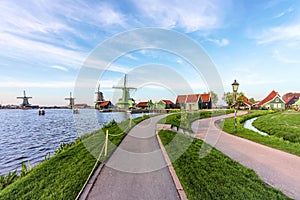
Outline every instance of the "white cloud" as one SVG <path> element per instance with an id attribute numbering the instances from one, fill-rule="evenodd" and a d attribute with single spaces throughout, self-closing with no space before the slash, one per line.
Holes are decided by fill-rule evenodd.
<path id="1" fill-rule="evenodd" d="M 273 53 L 273 57 L 279 61 L 284 63 L 291 64 L 300 64 L 300 59 L 295 59 L 283 56 L 278 50 L 275 50 Z"/>
<path id="2" fill-rule="evenodd" d="M 282 12 L 276 15 L 274 18 L 279 18 L 284 16 L 294 11 L 295 10 L 291 7 L 289 7 L 289 8 Z"/>
<path id="3" fill-rule="evenodd" d="M 258 40 L 258 44 L 265 44 L 280 41 L 289 41 L 293 42 L 298 41 L 300 40 L 300 24 L 294 24 L 292 25 L 288 25 L 280 26 L 269 28 L 264 30 L 261 35 L 257 36 L 256 39 Z"/>
<path id="4" fill-rule="evenodd" d="M 230 43 L 228 39 L 224 38 L 220 39 L 208 39 L 206 40 L 212 42 L 221 47 L 224 46 L 230 45 L 228 44 Z"/>
<path id="5" fill-rule="evenodd" d="M 155 0 L 151 1 L 145 0 L 138 0 L 134 1 L 136 5 L 139 9 L 142 16 L 147 18 L 153 21 L 159 26 L 169 28 L 180 28 L 187 32 L 192 32 L 200 30 L 208 30 L 212 29 L 219 28 L 223 25 L 222 20 L 223 15 L 225 8 L 224 6 L 222 10 L 219 6 L 222 2 L 217 1 L 205 0 L 179 1 L 181 0 L 171 1 L 163 1 Z M 227 0 L 224 4 L 230 4 Z"/>
<path id="6" fill-rule="evenodd" d="M 66 67 L 55 65 L 49 67 L 55 69 L 56 69 L 67 72 L 68 70 Z"/>
<path id="7" fill-rule="evenodd" d="M 11 82 L 5 81 L 7 82 L 0 82 L 0 87 L 11 88 L 73 88 L 74 86 L 74 82 L 38 82 L 14 81 L 9 81 Z"/>

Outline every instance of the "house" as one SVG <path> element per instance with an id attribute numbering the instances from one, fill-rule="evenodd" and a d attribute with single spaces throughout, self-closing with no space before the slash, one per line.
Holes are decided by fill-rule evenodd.
<path id="1" fill-rule="evenodd" d="M 176 101 L 176 107 L 178 107 L 184 110 L 192 110 L 207 109 L 211 109 L 212 105 L 211 96 L 210 94 L 191 94 L 187 95 L 178 95 Z"/>
<path id="2" fill-rule="evenodd" d="M 295 102 L 292 106 L 292 108 L 296 110 L 297 112 L 300 108 L 300 97 L 299 100 Z"/>
<path id="3" fill-rule="evenodd" d="M 242 110 L 251 110 L 254 105 L 252 102 L 250 102 L 248 98 L 244 96 L 241 96 L 238 98 L 237 99 L 238 108 Z"/>
<path id="4" fill-rule="evenodd" d="M 136 105 L 137 108 L 146 109 L 149 107 L 149 102 L 140 102 L 137 104 Z"/>
<path id="5" fill-rule="evenodd" d="M 166 109 L 170 109 L 175 108 L 175 105 L 172 101 L 168 100 L 160 100 L 159 102 L 155 103 L 155 109 L 162 110 Z"/>
<path id="6" fill-rule="evenodd" d="M 294 93 L 290 92 L 285 94 L 282 96 L 282 98 L 285 102 L 288 98 L 296 96 L 299 98 L 300 98 L 300 93 Z"/>
<path id="7" fill-rule="evenodd" d="M 212 104 L 211 95 L 210 93 L 206 94 L 201 94 L 201 98 L 200 109 L 210 109 L 212 108 Z"/>
<path id="8" fill-rule="evenodd" d="M 280 110 L 285 109 L 285 103 L 282 99 L 280 95 L 275 91 L 273 90 L 269 95 L 257 104 L 258 107 L 262 109 L 269 109 Z"/>
<path id="9" fill-rule="evenodd" d="M 113 103 L 112 105 L 111 101 L 104 101 L 99 104 L 99 109 L 109 109 L 113 107 Z"/>
<path id="10" fill-rule="evenodd" d="M 285 105 L 287 109 L 293 108 L 292 107 L 292 105 L 296 103 L 299 99 L 299 97 L 297 96 L 292 96 L 288 97 L 285 101 Z"/>

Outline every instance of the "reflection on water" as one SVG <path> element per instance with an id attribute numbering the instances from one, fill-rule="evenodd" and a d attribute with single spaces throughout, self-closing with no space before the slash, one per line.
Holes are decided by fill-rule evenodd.
<path id="1" fill-rule="evenodd" d="M 258 118 L 253 118 L 248 120 L 247 120 L 244 125 L 244 128 L 246 128 L 258 133 L 265 136 L 268 136 L 268 134 L 259 130 L 252 125 L 252 123 Z"/>
<path id="2" fill-rule="evenodd" d="M 12 171 L 16 169 L 20 169 L 22 162 L 26 162 L 29 160 L 33 166 L 41 162 L 47 153 L 53 153 L 59 146 L 63 142 L 67 143 L 72 142 L 80 135 L 100 128 L 114 119 L 115 121 L 120 122 L 129 118 L 129 114 L 122 112 L 99 113 L 99 111 L 92 109 L 86 109 L 80 110 L 80 114 L 73 115 L 72 110 L 66 109 L 51 109 L 46 111 L 46 113 L 43 117 L 38 115 L 38 110 L 0 110 L 0 171 L 0 175 L 5 175 L 8 171 Z M 134 118 L 140 115 L 133 115 Z"/>

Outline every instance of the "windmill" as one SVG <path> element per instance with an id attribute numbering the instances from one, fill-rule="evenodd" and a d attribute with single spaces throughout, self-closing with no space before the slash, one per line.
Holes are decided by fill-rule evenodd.
<path id="1" fill-rule="evenodd" d="M 22 102 L 21 107 L 24 107 L 32 105 L 31 104 L 30 105 L 28 99 L 31 99 L 33 97 L 27 97 L 24 89 L 23 94 L 25 95 L 22 97 L 17 97 L 17 99 L 23 99 L 23 104 Z"/>
<path id="2" fill-rule="evenodd" d="M 74 106 L 74 102 L 75 98 L 72 97 L 72 92 L 70 92 L 70 97 L 69 98 L 65 98 L 65 100 L 69 100 L 69 107 L 72 109 Z"/>
<path id="3" fill-rule="evenodd" d="M 99 106 L 104 100 L 103 94 L 100 90 L 100 85 L 99 83 L 97 92 L 94 93 L 97 94 L 97 98 L 95 102 L 95 107 L 96 109 L 100 107 Z"/>
<path id="4" fill-rule="evenodd" d="M 121 89 L 122 91 L 122 98 L 120 99 L 118 103 L 118 107 L 122 109 L 128 109 L 130 105 L 129 100 L 130 102 L 130 95 L 129 91 L 132 90 L 136 90 L 136 88 L 132 87 L 127 87 L 127 76 L 125 73 L 124 77 L 124 81 L 123 86 L 115 86 L 112 88 L 117 89 Z"/>

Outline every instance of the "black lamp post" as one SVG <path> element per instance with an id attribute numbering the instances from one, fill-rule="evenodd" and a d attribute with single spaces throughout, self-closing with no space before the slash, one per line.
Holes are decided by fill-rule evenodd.
<path id="1" fill-rule="evenodd" d="M 240 84 L 236 82 L 236 81 L 235 79 L 233 85 L 232 83 L 232 87 L 234 94 L 234 109 L 235 113 L 234 118 L 234 130 L 236 130 L 236 112 L 237 114 L 236 105 L 236 94 L 238 90 L 239 85 Z"/>

